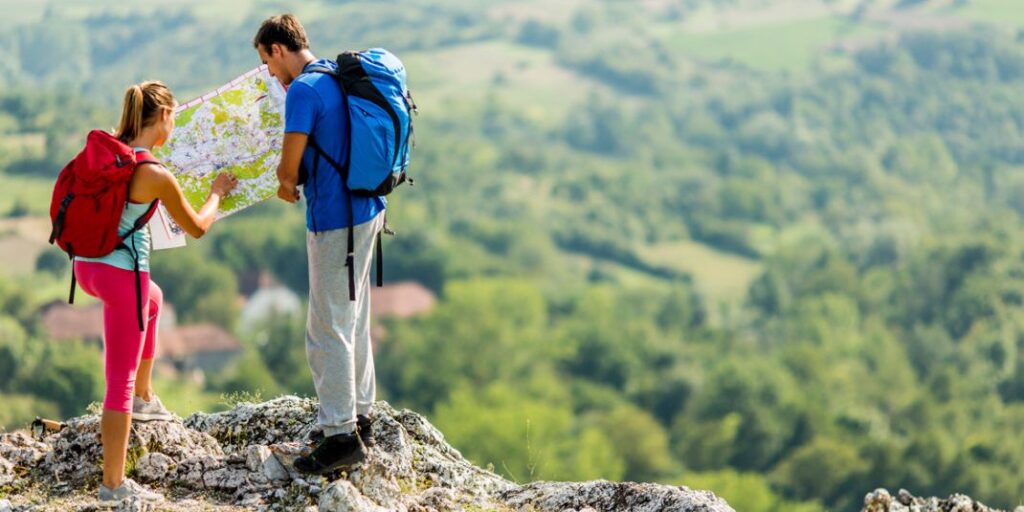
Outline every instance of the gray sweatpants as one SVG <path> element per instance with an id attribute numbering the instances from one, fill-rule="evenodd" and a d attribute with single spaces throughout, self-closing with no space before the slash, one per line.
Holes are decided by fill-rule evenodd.
<path id="1" fill-rule="evenodd" d="M 367 416 L 375 399 L 375 375 L 370 333 L 370 268 L 376 236 L 383 226 L 384 213 L 371 220 L 354 227 L 354 251 L 356 290 L 356 301 L 350 301 L 348 275 L 345 265 L 347 250 L 347 228 L 315 233 L 307 232 L 307 247 L 310 285 L 306 339 L 307 358 L 320 404 L 318 422 L 327 436 L 354 432 L 357 414 Z"/>

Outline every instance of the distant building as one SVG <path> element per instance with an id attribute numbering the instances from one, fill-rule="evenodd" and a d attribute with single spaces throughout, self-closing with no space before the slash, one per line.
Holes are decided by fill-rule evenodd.
<path id="1" fill-rule="evenodd" d="M 249 298 L 241 310 L 240 323 L 243 329 L 249 329 L 258 325 L 261 320 L 274 316 L 285 316 L 297 314 L 302 314 L 302 303 L 299 297 L 287 287 L 279 285 L 271 285 L 258 288 Z"/>
<path id="2" fill-rule="evenodd" d="M 158 341 L 156 357 L 166 362 L 171 362 L 179 372 L 188 372 L 198 370 L 207 373 L 220 371 L 237 356 L 242 352 L 242 345 L 234 336 L 218 326 L 211 324 L 196 324 L 181 326 L 168 330 L 161 330 Z"/>
<path id="3" fill-rule="evenodd" d="M 386 339 L 388 335 L 387 329 L 379 322 L 386 317 L 407 318 L 429 313 L 437 303 L 434 293 L 417 282 L 407 281 L 387 285 L 380 287 L 372 286 L 371 291 L 371 303 L 372 315 L 371 336 L 375 346 Z"/>
<path id="4" fill-rule="evenodd" d="M 42 307 L 41 311 L 43 327 L 49 338 L 56 341 L 77 340 L 102 344 L 103 334 L 103 307 L 101 303 L 95 303 L 85 306 L 73 306 L 64 301 L 54 301 Z"/>
<path id="5" fill-rule="evenodd" d="M 436 304 L 436 296 L 427 288 L 416 282 L 408 281 L 386 285 L 379 288 L 374 285 L 371 289 L 371 304 L 373 317 L 378 318 L 392 317 L 407 318 L 430 312 Z"/>
<path id="6" fill-rule="evenodd" d="M 175 309 L 165 302 L 160 321 L 156 357 L 163 363 L 172 365 L 179 372 L 192 372 L 196 370 L 206 373 L 220 371 L 242 351 L 242 345 L 234 336 L 216 325 L 204 324 L 177 326 Z M 49 338 L 56 341 L 80 340 L 102 346 L 103 334 L 103 307 L 101 303 L 72 306 L 63 301 L 55 301 L 41 308 L 43 326 Z"/>

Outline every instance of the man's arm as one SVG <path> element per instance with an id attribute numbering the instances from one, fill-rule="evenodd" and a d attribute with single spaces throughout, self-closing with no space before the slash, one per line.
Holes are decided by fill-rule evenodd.
<path id="1" fill-rule="evenodd" d="M 298 202 L 299 196 L 297 186 L 299 175 L 299 169 L 302 157 L 307 144 L 308 135 L 300 132 L 285 133 L 280 162 L 276 172 L 279 182 L 278 197 L 290 203 Z"/>

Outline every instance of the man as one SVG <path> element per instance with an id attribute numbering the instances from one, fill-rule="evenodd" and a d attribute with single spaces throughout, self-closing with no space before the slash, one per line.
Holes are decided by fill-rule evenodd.
<path id="1" fill-rule="evenodd" d="M 298 202 L 300 165 L 308 176 L 302 188 L 307 202 L 307 246 L 310 290 L 306 337 L 307 357 L 320 403 L 318 421 L 322 435 L 312 434 L 319 442 L 309 455 L 296 460 L 295 469 L 307 473 L 322 474 L 357 463 L 365 458 L 365 447 L 374 444 L 369 413 L 375 398 L 375 377 L 370 335 L 369 271 L 374 239 L 383 226 L 385 203 L 381 197 L 354 197 L 345 186 L 338 171 L 312 149 L 311 139 L 336 162 L 345 162 L 348 157 L 346 143 L 349 128 L 340 88 L 332 76 L 308 71 L 312 65 L 337 69 L 333 60 L 317 60 L 310 50 L 305 30 L 294 15 L 285 14 L 272 17 L 263 22 L 254 39 L 254 46 L 271 74 L 287 88 L 285 108 L 285 132 L 280 163 L 277 172 L 279 182 L 278 197 L 290 203 Z M 350 300 L 348 274 L 346 270 L 349 216 L 353 215 L 355 300 Z"/>

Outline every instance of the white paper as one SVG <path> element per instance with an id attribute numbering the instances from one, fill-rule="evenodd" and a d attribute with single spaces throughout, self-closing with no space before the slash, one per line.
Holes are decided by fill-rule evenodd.
<path id="1" fill-rule="evenodd" d="M 153 250 L 161 250 L 182 247 L 186 246 L 186 233 L 175 223 L 166 210 L 163 205 L 160 205 L 150 221 L 149 226 L 151 237 L 151 246 Z"/>

